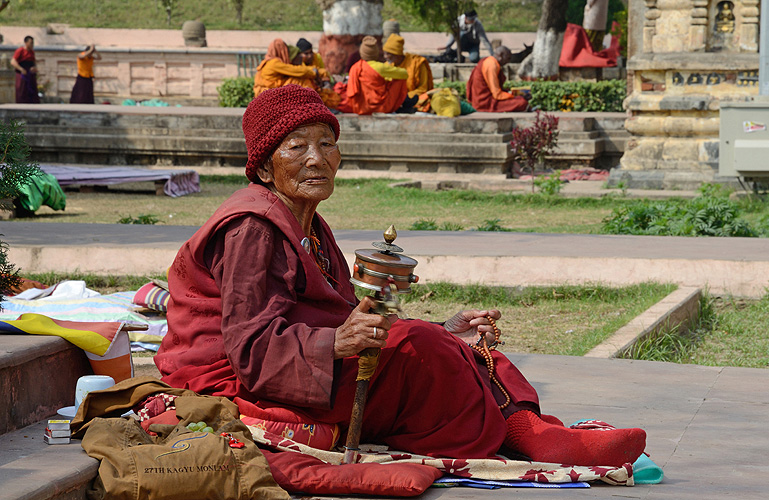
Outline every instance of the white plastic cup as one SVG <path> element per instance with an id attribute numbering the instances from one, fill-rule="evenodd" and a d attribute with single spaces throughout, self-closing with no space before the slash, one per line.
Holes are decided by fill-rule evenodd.
<path id="1" fill-rule="evenodd" d="M 92 391 L 96 391 L 106 389 L 116 384 L 112 377 L 104 375 L 87 375 L 79 378 L 76 385 L 75 398 L 75 408 L 78 409 L 88 393 Z"/>

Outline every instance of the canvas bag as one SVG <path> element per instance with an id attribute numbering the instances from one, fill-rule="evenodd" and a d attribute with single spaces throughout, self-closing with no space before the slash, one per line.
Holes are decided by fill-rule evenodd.
<path id="1" fill-rule="evenodd" d="M 89 456 L 100 460 L 99 474 L 88 493 L 88 499 L 145 499 L 186 500 L 194 498 L 217 499 L 244 499 L 289 500 L 289 496 L 273 479 L 267 461 L 252 439 L 248 429 L 219 398 L 194 395 L 182 395 L 175 400 L 177 416 L 181 419 L 178 425 L 152 425 L 149 429 L 159 435 L 153 436 L 143 430 L 138 421 L 132 418 L 94 418 L 89 424 L 81 445 Z M 215 429 L 214 433 L 192 432 L 185 427 L 188 423 L 203 421 Z M 230 447 L 228 438 L 219 435 L 223 432 L 230 433 L 245 446 L 239 449 Z"/>

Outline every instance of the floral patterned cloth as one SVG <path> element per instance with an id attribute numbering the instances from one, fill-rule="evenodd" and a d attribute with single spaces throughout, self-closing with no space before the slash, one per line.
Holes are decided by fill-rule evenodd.
<path id="1" fill-rule="evenodd" d="M 620 467 L 592 467 L 509 460 L 503 457 L 486 459 L 442 459 L 399 452 L 380 445 L 361 445 L 361 453 L 358 463 L 411 463 L 432 466 L 445 473 L 461 477 L 495 480 L 512 480 L 531 481 L 543 483 L 563 483 L 599 480 L 612 485 L 625 486 L 634 486 L 632 464 L 628 463 Z M 310 455 L 329 464 L 341 464 L 344 456 L 343 452 L 319 450 L 271 432 L 261 427 L 249 426 L 253 438 L 258 444 L 267 445 L 279 451 L 299 453 Z"/>

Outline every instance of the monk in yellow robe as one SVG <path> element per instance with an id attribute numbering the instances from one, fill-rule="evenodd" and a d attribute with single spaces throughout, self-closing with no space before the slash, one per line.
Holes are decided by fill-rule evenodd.
<path id="1" fill-rule="evenodd" d="M 255 97 L 267 89 L 280 87 L 291 84 L 299 85 L 317 91 L 328 108 L 336 109 L 342 98 L 330 88 L 330 78 L 326 70 L 311 66 L 302 65 L 302 56 L 298 47 L 294 46 L 288 46 L 280 39 L 276 39 L 270 44 L 265 60 L 258 66 L 255 78 L 254 93 Z"/>
<path id="2" fill-rule="evenodd" d="M 355 63 L 350 70 L 347 88 L 348 104 L 356 114 L 365 115 L 376 113 L 391 113 L 399 109 L 407 98 L 407 91 L 406 82 L 408 75 L 407 70 L 378 61 L 379 51 L 377 41 L 374 37 L 365 36 L 359 49 L 361 60 Z"/>
<path id="3" fill-rule="evenodd" d="M 314 66 L 320 69 L 326 69 L 322 58 L 320 54 L 316 52 L 314 52 L 312 43 L 304 38 L 300 38 L 295 45 L 299 48 L 302 59 L 302 64 L 306 66 Z"/>
<path id="4" fill-rule="evenodd" d="M 433 82 L 433 78 L 429 63 L 424 57 L 414 54 L 408 53 L 404 53 L 404 39 L 400 35 L 393 33 L 388 38 L 383 47 L 384 57 L 388 62 L 397 67 L 405 69 L 408 73 L 407 83 L 408 97 L 412 98 L 420 95 L 434 88 Z"/>

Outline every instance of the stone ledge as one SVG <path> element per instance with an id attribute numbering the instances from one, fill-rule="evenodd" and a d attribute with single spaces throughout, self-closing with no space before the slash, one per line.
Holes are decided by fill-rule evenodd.
<path id="1" fill-rule="evenodd" d="M 2 349 L 0 353 L 0 394 L 4 395 L 0 411 L 0 434 L 28 425 L 47 415 L 55 414 L 57 409 L 72 404 L 77 379 L 81 376 L 92 372 L 83 351 L 60 338 L 35 335 L 4 335 Z M 40 373 L 57 373 L 57 377 L 41 378 Z"/>
<path id="2" fill-rule="evenodd" d="M 759 66 L 759 55 L 755 53 L 744 53 L 740 54 L 730 53 L 701 53 L 689 52 L 684 55 L 679 53 L 641 54 L 631 57 L 628 63 L 628 69 L 632 71 L 646 70 L 757 70 Z"/>
<path id="3" fill-rule="evenodd" d="M 606 340 L 589 351 L 585 356 L 589 357 L 610 358 L 620 357 L 629 350 L 637 343 L 643 340 L 657 338 L 666 331 L 676 328 L 681 332 L 685 332 L 697 318 L 699 314 L 699 306 L 702 293 L 701 288 L 691 287 L 681 287 L 670 294 L 622 327 Z"/>
<path id="4" fill-rule="evenodd" d="M 47 419 L 0 437 L 0 497 L 18 500 L 42 500 L 55 499 L 59 500 L 82 499 L 86 497 L 85 493 L 90 483 L 96 477 L 99 462 L 86 454 L 82 448 L 79 440 L 74 440 L 68 445 L 47 445 L 42 441 Z"/>

